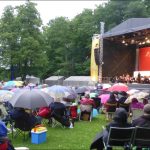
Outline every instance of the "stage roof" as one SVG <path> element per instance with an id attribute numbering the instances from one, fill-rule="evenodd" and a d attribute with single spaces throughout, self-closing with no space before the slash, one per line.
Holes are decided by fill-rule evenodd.
<path id="1" fill-rule="evenodd" d="M 104 33 L 104 37 L 103 35 L 104 38 L 109 37 L 120 35 L 129 33 L 134 32 L 145 29 L 150 29 L 150 18 L 133 18 L 129 19 L 123 22 L 110 30 L 108 32 Z"/>
<path id="2" fill-rule="evenodd" d="M 104 33 L 103 38 L 105 39 L 112 40 L 110 41 L 122 42 L 128 44 L 139 44 L 140 42 L 144 42 L 145 38 L 149 39 L 150 37 L 150 18 L 132 18 L 125 21 L 113 28 L 107 32 Z M 123 41 L 124 39 L 124 42 Z"/>

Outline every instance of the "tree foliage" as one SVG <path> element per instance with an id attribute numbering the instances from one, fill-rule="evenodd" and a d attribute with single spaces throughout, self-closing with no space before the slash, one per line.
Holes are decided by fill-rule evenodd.
<path id="1" fill-rule="evenodd" d="M 124 0 L 120 1 L 114 0 L 109 0 L 108 2 L 102 5 L 97 6 L 94 11 L 90 9 L 85 9 L 71 20 L 65 17 L 58 17 L 54 19 L 50 20 L 48 24 L 42 28 L 42 23 L 39 12 L 37 11 L 35 3 L 28 2 L 25 4 L 14 8 L 11 6 L 7 6 L 4 10 L 2 17 L 0 19 L 0 50 L 1 54 L 0 61 L 4 68 L 9 67 L 15 69 L 15 76 L 21 76 L 24 78 L 27 74 L 32 75 L 36 75 L 44 78 L 48 77 L 52 75 L 61 75 L 65 76 L 76 75 L 89 75 L 91 46 L 92 38 L 93 34 L 98 34 L 100 29 L 100 22 L 105 22 L 105 31 L 109 31 L 108 30 L 129 18 L 148 17 L 150 16 L 150 5 L 149 0 L 134 0 L 136 1 L 128 0 Z"/>

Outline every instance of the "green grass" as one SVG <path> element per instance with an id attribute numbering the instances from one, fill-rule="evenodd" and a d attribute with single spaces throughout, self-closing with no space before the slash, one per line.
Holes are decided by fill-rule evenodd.
<path id="1" fill-rule="evenodd" d="M 30 137 L 28 140 L 24 141 L 23 142 L 23 137 L 20 135 L 14 139 L 11 138 L 11 135 L 10 138 L 14 146 L 16 147 L 20 147 L 25 146 L 30 148 L 30 150 L 39 150 L 37 149 L 44 150 L 64 150 L 62 149 L 69 150 L 75 150 L 79 149 L 84 150 L 88 150 L 92 141 L 96 134 L 102 130 L 102 126 L 103 126 L 107 123 L 105 117 L 106 116 L 101 114 L 93 118 L 91 122 L 87 121 L 77 121 L 75 122 L 75 126 L 73 129 L 57 127 L 54 128 L 47 126 L 47 130 L 48 129 L 46 142 L 39 144 L 33 144 L 32 145 Z"/>

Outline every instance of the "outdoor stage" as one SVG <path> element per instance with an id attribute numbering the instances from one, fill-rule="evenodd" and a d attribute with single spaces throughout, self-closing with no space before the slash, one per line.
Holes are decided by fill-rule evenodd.
<path id="1" fill-rule="evenodd" d="M 103 77 L 108 76 L 110 77 L 123 75 L 124 74 L 128 74 L 132 77 L 134 75 L 134 71 L 150 71 L 150 18 L 131 18 L 121 23 L 115 27 L 108 31 L 103 34 L 104 43 L 103 62 L 104 62 L 103 69 Z M 145 72 L 146 76 L 150 76 L 150 74 Z"/>

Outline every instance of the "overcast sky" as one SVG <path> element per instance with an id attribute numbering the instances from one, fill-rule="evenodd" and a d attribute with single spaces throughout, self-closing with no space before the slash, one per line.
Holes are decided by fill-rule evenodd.
<path id="1" fill-rule="evenodd" d="M 37 3 L 37 5 L 36 7 L 41 16 L 42 21 L 43 19 L 43 24 L 45 25 L 47 24 L 49 20 L 54 19 L 54 18 L 62 16 L 67 17 L 70 19 L 74 18 L 77 14 L 81 13 L 84 9 L 84 8 L 88 8 L 92 9 L 96 8 L 96 5 L 99 5 L 107 1 L 108 0 L 90 1 L 85 1 L 87 0 L 81 1 L 49 1 L 31 0 L 31 2 L 33 2 Z M 2 15 L 4 7 L 8 5 L 12 5 L 13 7 L 19 5 L 23 4 L 27 1 L 24 0 L 20 1 L 10 0 L 11 1 L 7 0 L 7 1 L 0 0 L 0 16 Z"/>

